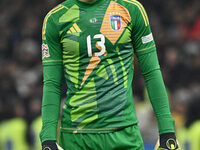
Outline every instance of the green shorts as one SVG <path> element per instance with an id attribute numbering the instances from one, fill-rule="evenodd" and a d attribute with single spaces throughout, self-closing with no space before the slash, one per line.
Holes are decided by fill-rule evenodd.
<path id="1" fill-rule="evenodd" d="M 133 125 L 122 129 L 121 130 L 109 133 L 81 133 L 75 134 L 63 132 L 60 133 L 59 145 L 65 150 L 144 150 L 144 146 L 142 138 L 139 129 L 137 125 Z"/>

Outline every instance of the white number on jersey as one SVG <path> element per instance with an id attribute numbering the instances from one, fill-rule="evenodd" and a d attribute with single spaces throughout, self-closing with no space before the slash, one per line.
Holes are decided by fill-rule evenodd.
<path id="1" fill-rule="evenodd" d="M 98 57 L 103 55 L 104 54 L 106 49 L 104 44 L 105 42 L 105 38 L 103 34 L 98 34 L 94 35 L 93 39 L 101 39 L 101 40 L 97 42 L 97 45 L 101 47 L 100 52 L 96 52 L 95 51 L 94 56 Z M 87 42 L 88 56 L 91 57 L 92 57 L 92 50 L 91 41 L 91 37 L 89 34 L 87 37 Z"/>

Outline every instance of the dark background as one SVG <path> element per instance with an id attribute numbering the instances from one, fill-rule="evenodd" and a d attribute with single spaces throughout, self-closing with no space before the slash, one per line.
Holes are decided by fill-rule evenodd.
<path id="1" fill-rule="evenodd" d="M 24 120 L 27 125 L 26 140 L 31 150 L 34 144 L 31 126 L 34 120 L 40 116 L 40 108 L 42 96 L 42 77 L 41 54 L 41 32 L 43 19 L 48 11 L 63 1 L 59 0 L 1 0 L 0 3 L 0 137 L 1 135 L 1 124 L 13 118 L 20 118 Z M 188 127 L 195 121 L 200 119 L 199 114 L 198 107 L 190 109 L 190 107 L 195 105 L 199 106 L 200 96 L 200 6 L 199 0 L 170 0 L 164 1 L 160 0 L 140 0 L 147 12 L 156 44 L 161 68 L 168 93 L 172 112 L 175 119 L 177 128 Z M 144 142 L 150 145 L 155 143 L 157 129 L 153 129 L 156 124 L 152 124 L 152 128 L 146 128 L 145 114 L 153 110 L 144 111 L 144 108 L 149 108 L 148 98 L 145 93 L 144 81 L 141 75 L 139 67 L 136 60 L 135 73 L 133 85 L 134 96 Z M 65 93 L 63 89 L 63 98 L 65 97 Z M 152 115 L 150 120 L 155 118 Z M 149 129 L 153 133 L 148 133 Z M 1 136 L 0 138 L 0 147 L 1 145 Z M 151 138 L 153 135 L 155 138 Z"/>

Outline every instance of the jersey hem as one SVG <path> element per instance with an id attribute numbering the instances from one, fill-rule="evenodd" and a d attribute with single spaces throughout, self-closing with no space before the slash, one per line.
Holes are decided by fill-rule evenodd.
<path id="1" fill-rule="evenodd" d="M 70 128 L 66 128 L 60 127 L 60 132 L 64 132 L 76 134 L 81 133 L 109 133 L 121 130 L 127 127 L 129 127 L 133 125 L 135 125 L 138 123 L 133 123 L 133 124 L 121 127 L 111 128 L 106 128 L 92 129 L 84 129 Z"/>

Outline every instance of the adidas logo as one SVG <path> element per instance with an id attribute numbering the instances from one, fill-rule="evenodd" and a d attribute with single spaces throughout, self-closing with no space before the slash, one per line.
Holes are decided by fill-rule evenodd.
<path id="1" fill-rule="evenodd" d="M 70 34 L 71 33 L 76 33 L 83 32 L 81 30 L 76 23 L 72 24 L 74 25 L 66 32 Z"/>

